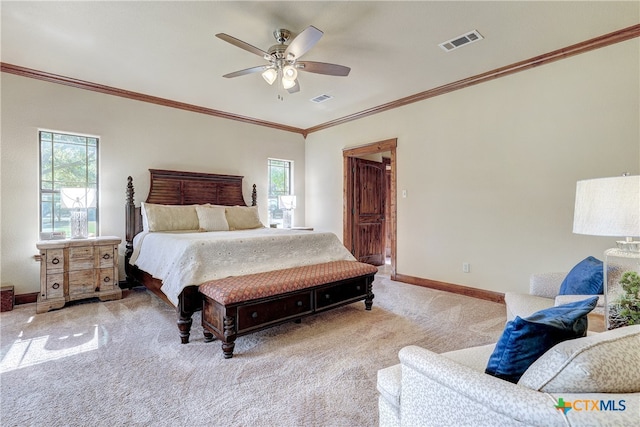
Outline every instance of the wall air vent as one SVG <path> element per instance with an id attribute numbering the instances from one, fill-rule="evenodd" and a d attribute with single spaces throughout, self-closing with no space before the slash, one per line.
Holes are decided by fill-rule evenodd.
<path id="1" fill-rule="evenodd" d="M 310 100 L 312 102 L 317 103 L 321 103 L 329 100 L 333 98 L 333 97 L 329 95 L 324 94 L 315 97 Z"/>
<path id="2" fill-rule="evenodd" d="M 473 30 L 473 31 L 463 35 L 454 38 L 445 42 L 438 44 L 444 51 L 449 52 L 463 46 L 483 39 L 483 37 L 477 30 Z"/>

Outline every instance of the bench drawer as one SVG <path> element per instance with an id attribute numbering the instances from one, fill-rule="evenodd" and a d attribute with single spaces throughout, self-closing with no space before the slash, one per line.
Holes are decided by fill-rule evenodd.
<path id="1" fill-rule="evenodd" d="M 367 288 L 363 281 L 353 281 L 349 283 L 344 283 L 316 290 L 316 308 L 319 309 L 331 306 L 355 299 L 360 299 L 367 294 Z"/>
<path id="2" fill-rule="evenodd" d="M 312 292 L 306 292 L 298 294 L 282 297 L 268 301 L 244 305 L 238 307 L 237 324 L 237 332 L 240 333 L 255 328 L 264 326 L 271 323 L 295 317 L 312 312 Z"/>

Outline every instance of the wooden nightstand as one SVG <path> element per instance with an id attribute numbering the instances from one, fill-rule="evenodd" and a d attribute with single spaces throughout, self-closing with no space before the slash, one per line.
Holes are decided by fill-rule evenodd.
<path id="1" fill-rule="evenodd" d="M 41 271 L 40 275 L 41 289 L 37 299 L 36 313 L 43 313 L 52 309 L 61 308 L 69 301 L 97 297 L 102 301 L 122 298 L 122 292 L 118 284 L 118 247 L 121 242 L 120 238 L 111 236 L 86 239 L 39 241 L 36 245 L 40 252 Z"/>

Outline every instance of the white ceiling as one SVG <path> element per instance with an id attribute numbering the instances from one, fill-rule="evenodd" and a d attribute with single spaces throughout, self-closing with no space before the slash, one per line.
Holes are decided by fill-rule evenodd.
<path id="1" fill-rule="evenodd" d="M 305 129 L 449 83 L 539 55 L 640 23 L 640 2 L 514 1 L 415 1 L 261 2 L 227 1 L 45 2 L 1 1 L 1 61 L 6 63 L 257 119 Z M 216 38 L 215 33 L 224 32 L 264 50 L 276 43 L 271 32 L 278 28 L 286 28 L 297 34 L 311 24 L 323 31 L 325 36 L 302 59 L 351 66 L 349 77 L 336 77 L 300 72 L 301 92 L 290 94 L 267 84 L 258 73 L 230 79 L 222 78 L 223 74 L 267 63 L 263 59 Z M 477 29 L 486 39 L 447 53 L 439 48 L 437 44 Z M 313 104 L 309 99 L 323 94 L 332 95 L 333 99 L 321 104 Z"/>

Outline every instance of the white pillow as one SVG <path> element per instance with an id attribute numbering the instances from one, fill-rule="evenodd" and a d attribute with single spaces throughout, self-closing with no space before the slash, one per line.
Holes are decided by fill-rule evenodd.
<path id="1" fill-rule="evenodd" d="M 553 393 L 635 393 L 640 392 L 640 330 L 640 324 L 620 328 L 576 339 L 561 342 L 545 353 L 528 368 L 518 382 L 518 384 L 538 391 Z"/>
<path id="2" fill-rule="evenodd" d="M 144 230 L 145 216 L 147 225 L 146 231 L 154 232 L 163 231 L 199 230 L 199 223 L 197 213 L 195 207 L 198 205 L 168 205 L 154 204 L 142 202 L 143 222 L 143 228 Z"/>
<path id="3" fill-rule="evenodd" d="M 257 206 L 248 207 L 238 206 L 228 207 L 225 209 L 226 217 L 230 230 L 239 230 L 260 228 L 264 227 L 260 220 Z"/>
<path id="4" fill-rule="evenodd" d="M 230 229 L 226 218 L 225 207 L 205 206 L 196 206 L 196 210 L 199 222 L 199 227 L 200 231 L 227 231 Z"/>
<path id="5" fill-rule="evenodd" d="M 141 210 L 142 222 L 142 227 L 143 231 L 148 232 L 149 230 L 148 220 L 147 217 L 146 213 L 145 204 L 143 201 L 141 204 L 140 212 Z"/>

